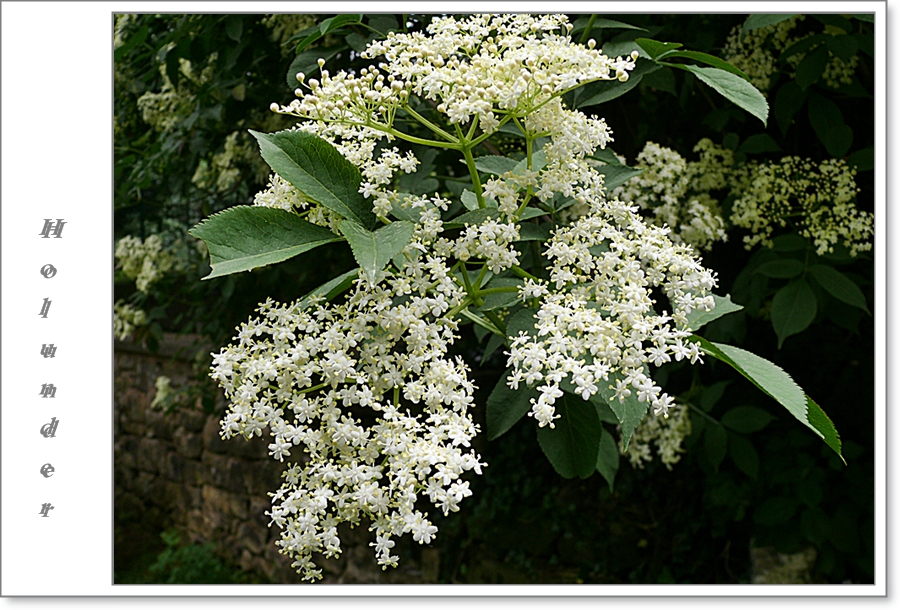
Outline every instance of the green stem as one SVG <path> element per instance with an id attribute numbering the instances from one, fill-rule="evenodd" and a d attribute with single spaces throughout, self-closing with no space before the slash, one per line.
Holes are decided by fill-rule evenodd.
<path id="1" fill-rule="evenodd" d="M 418 113 L 407 103 L 406 103 L 401 106 L 402 108 L 413 116 L 418 121 L 423 125 L 427 127 L 437 134 L 443 137 L 450 142 L 456 144 L 460 143 L 459 139 L 454 137 Z"/>
<path id="2" fill-rule="evenodd" d="M 514 266 L 510 269 L 513 273 L 524 279 L 530 279 L 534 281 L 539 281 L 539 278 L 525 271 L 518 266 Z"/>
<path id="3" fill-rule="evenodd" d="M 502 331 L 502 335 L 505 339 L 507 336 L 507 328 L 506 324 L 502 321 L 496 313 L 492 311 L 483 312 L 486 318 L 492 322 L 496 326 L 498 330 Z"/>
<path id="4" fill-rule="evenodd" d="M 472 179 L 479 208 L 483 209 L 487 207 L 484 199 L 482 186 L 479 175 L 474 163 L 474 158 L 471 151 L 471 145 L 467 146 L 463 146 L 462 149 L 470 175 Z"/>
<path id="5" fill-rule="evenodd" d="M 519 288 L 518 286 L 505 286 L 501 287 L 488 288 L 483 290 L 478 290 L 471 294 L 474 296 L 480 297 L 491 294 L 507 293 L 518 292 Z"/>
<path id="6" fill-rule="evenodd" d="M 590 33 L 594 22 L 597 16 L 596 14 L 592 14 L 590 17 L 585 29 L 581 37 L 580 42 L 582 45 L 586 44 L 589 39 Z"/>

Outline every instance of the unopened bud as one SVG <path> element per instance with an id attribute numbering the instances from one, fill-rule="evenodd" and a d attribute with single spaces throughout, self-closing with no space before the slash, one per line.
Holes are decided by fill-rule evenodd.
<path id="1" fill-rule="evenodd" d="M 302 72 L 298 72 L 296 75 L 296 79 L 300 82 L 302 83 L 303 82 L 305 78 L 305 74 Z"/>

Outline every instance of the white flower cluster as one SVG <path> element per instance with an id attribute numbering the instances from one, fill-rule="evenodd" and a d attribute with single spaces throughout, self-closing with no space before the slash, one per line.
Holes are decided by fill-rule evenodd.
<path id="1" fill-rule="evenodd" d="M 114 305 L 114 336 L 122 342 L 131 335 L 137 327 L 147 324 L 147 317 L 145 312 L 130 305 L 119 299 Z"/>
<path id="2" fill-rule="evenodd" d="M 856 170 L 839 159 L 829 159 L 817 164 L 810 160 L 797 157 L 785 157 L 780 162 L 768 164 L 748 164 L 739 174 L 732 192 L 737 196 L 733 206 L 731 221 L 734 225 L 753 231 L 744 240 L 748 249 L 759 243 L 772 246 L 771 236 L 776 227 L 798 226 L 802 235 L 812 240 L 819 255 L 833 251 L 834 245 L 841 243 L 849 249 L 852 257 L 871 249 L 874 232 L 874 214 L 859 210 L 855 204 L 858 189 L 855 183 Z"/>
<path id="3" fill-rule="evenodd" d="M 734 27 L 730 32 L 722 52 L 726 61 L 737 67 L 747 75 L 754 86 L 764 94 L 771 88 L 773 78 L 779 70 L 779 58 L 783 51 L 797 43 L 816 34 L 812 32 L 800 35 L 792 35 L 798 24 L 806 18 L 802 15 L 796 15 L 784 21 L 744 32 L 742 24 Z M 858 56 L 854 55 L 846 62 L 828 49 L 828 60 L 821 77 L 826 86 L 836 89 L 845 84 L 851 84 L 858 64 Z M 787 58 L 787 63 L 793 71 L 811 50 L 805 52 L 795 53 Z M 824 33 L 831 36 L 848 33 L 834 26 L 825 26 Z"/>
<path id="4" fill-rule="evenodd" d="M 156 379 L 154 384 L 156 392 L 154 397 L 150 405 L 151 408 L 155 408 L 164 406 L 172 394 L 171 379 L 167 376 L 158 376 Z"/>
<path id="5" fill-rule="evenodd" d="M 212 376 L 221 384 L 232 405 L 222 424 L 225 439 L 237 433 L 249 438 L 268 427 L 273 440 L 268 449 L 276 459 L 283 460 L 298 445 L 307 459 L 288 468 L 282 488 L 273 496 L 272 522 L 282 527 L 281 550 L 296 559 L 294 566 L 312 581 L 320 576 L 311 553 L 340 554 L 340 543 L 336 528 L 339 523 L 358 524 L 363 517 L 370 519 L 379 565 L 395 566 L 399 558 L 389 553 L 396 537 L 409 533 L 420 543 L 429 543 L 438 530 L 416 506 L 418 498 L 426 498 L 445 513 L 458 510 L 459 501 L 472 494 L 462 475 L 471 469 L 480 474 L 483 464 L 474 452 L 466 449 L 479 429 L 468 413 L 474 389 L 462 360 L 448 357 L 447 350 L 457 337 L 457 323 L 444 315 L 466 295 L 453 279 L 443 258 L 424 254 L 431 239 L 421 233 L 404 251 L 406 266 L 375 286 L 360 278 L 345 304 L 314 303 L 304 310 L 300 302 L 279 306 L 270 301 L 259 306 L 259 317 L 243 325 L 234 343 L 215 355 Z"/>
<path id="6" fill-rule="evenodd" d="M 203 67 L 197 73 L 197 67 L 185 58 L 179 58 L 179 70 L 186 83 L 173 84 L 168 75 L 165 63 L 161 64 L 159 69 L 163 82 L 160 91 L 147 91 L 140 96 L 137 101 L 138 108 L 141 112 L 144 121 L 159 131 L 169 131 L 179 124 L 192 110 L 197 97 L 193 90 L 200 87 L 211 79 L 213 75 L 218 54 L 212 53 Z"/>
<path id="7" fill-rule="evenodd" d="M 534 337 L 521 335 L 508 352 L 514 371 L 509 384 L 538 384 L 542 394 L 532 410 L 540 425 L 553 425 L 553 403 L 569 380 L 585 398 L 612 384 L 621 400 L 633 393 L 664 415 L 672 401 L 652 382 L 647 365 L 700 357 L 686 324 L 691 310 L 713 308 L 714 275 L 700 264 L 688 246 L 672 244 L 665 228 L 645 226 L 635 208 L 604 196 L 603 177 L 586 158 L 613 139 L 604 121 L 563 107 L 560 93 L 592 79 L 626 79 L 635 58 L 613 60 L 568 39 L 569 24 L 564 16 L 478 15 L 461 20 L 436 18 L 425 33 L 395 34 L 368 47 L 368 57 L 384 56 L 385 62 L 355 74 L 322 72 L 289 106 L 273 105 L 273 110 L 305 119 L 296 127 L 326 139 L 362 173 L 361 191 L 385 223 L 391 213 L 414 220 L 414 237 L 374 285 L 360 276 L 343 303 L 301 302 L 281 306 L 268 300 L 215 360 L 211 375 L 223 388 L 232 405 L 222 423 L 224 435 L 260 436 L 268 428 L 272 457 L 281 460 L 300 452 L 273 498 L 272 521 L 283 529 L 279 545 L 308 580 L 320 577 L 312 553 L 340 554 L 339 524 L 369 522 L 378 563 L 387 568 L 399 560 L 390 553 L 397 537 L 410 533 L 420 543 L 429 543 L 437 530 L 420 506 L 426 500 L 447 514 L 471 493 L 463 475 L 485 466 L 468 445 L 478 430 L 469 415 L 474 393 L 465 364 L 447 353 L 458 335 L 456 315 L 476 301 L 488 275 L 518 270 L 522 212 L 534 201 L 550 202 L 558 193 L 588 206 L 588 214 L 550 239 L 545 253 L 552 262 L 550 283 L 526 280 L 522 296 L 540 301 Z M 479 206 L 497 205 L 497 214 L 449 233 L 441 216 L 450 203 L 438 196 L 403 194 L 397 190 L 397 173 L 415 171 L 418 159 L 393 145 L 399 139 L 461 152 L 473 173 L 473 143 L 511 120 L 527 138 L 526 163 L 483 184 L 474 172 L 472 184 Z M 254 203 L 304 213 L 309 221 L 336 229 L 338 218 L 276 176 Z M 439 139 L 426 141 L 395 130 L 393 120 L 400 107 Z M 413 94 L 430 100 L 445 119 L 440 126 L 418 115 L 407 102 Z M 657 293 L 671 301 L 671 314 L 654 310 Z M 472 265 L 482 266 L 477 280 L 467 273 Z M 539 136 L 546 144 L 537 151 L 530 147 Z"/>
<path id="8" fill-rule="evenodd" d="M 679 461 L 684 450 L 682 446 L 684 439 L 691 434 L 691 423 L 687 406 L 676 404 L 669 409 L 670 416 L 666 418 L 645 418 L 635 429 L 627 449 L 620 444 L 620 454 L 628 458 L 633 467 L 643 468 L 644 464 L 653 460 L 652 444 L 654 445 L 662 463 L 671 471 L 673 465 Z"/>
<path id="9" fill-rule="evenodd" d="M 611 193 L 625 201 L 632 201 L 644 209 L 652 212 L 652 222 L 659 226 L 667 226 L 671 228 L 670 238 L 677 243 L 686 243 L 700 250 L 710 250 L 715 242 L 726 241 L 725 223 L 718 200 L 711 196 L 709 192 L 727 188 L 730 169 L 733 163 L 733 152 L 716 145 L 705 137 L 694 147 L 694 152 L 699 154 L 698 161 L 688 161 L 675 151 L 649 141 L 636 159 L 635 167 L 645 170 Z"/>
<path id="10" fill-rule="evenodd" d="M 152 234 L 144 240 L 134 236 L 127 236 L 120 239 L 116 244 L 114 255 L 123 272 L 127 277 L 136 281 L 136 287 L 140 292 L 147 293 L 150 287 L 154 283 L 165 273 L 175 267 L 177 259 L 164 245 L 163 240 L 158 234 Z"/>
<path id="11" fill-rule="evenodd" d="M 666 415 L 672 399 L 653 383 L 646 366 L 687 358 L 694 362 L 701 358 L 697 344 L 685 340 L 691 333 L 685 317 L 695 309 L 710 311 L 715 305 L 710 292 L 715 284 L 714 275 L 696 260 L 690 247 L 674 245 L 667 237 L 668 229 L 645 226 L 635 208 L 613 199 L 592 204 L 592 213 L 577 220 L 572 226 L 557 231 L 548 242 L 545 254 L 551 260 L 550 287 L 536 315 L 535 334 L 521 332 L 511 345 L 508 364 L 513 370 L 508 383 L 515 390 L 523 379 L 527 385 L 539 384 L 540 397 L 532 400 L 531 414 L 543 428 L 557 418 L 554 403 L 562 394 L 561 384 L 566 379 L 585 400 L 599 391 L 599 384 L 607 384 L 620 402 L 635 392 L 639 401 L 649 403 L 657 414 Z M 655 312 L 652 290 L 659 288 L 671 303 L 673 314 Z"/>

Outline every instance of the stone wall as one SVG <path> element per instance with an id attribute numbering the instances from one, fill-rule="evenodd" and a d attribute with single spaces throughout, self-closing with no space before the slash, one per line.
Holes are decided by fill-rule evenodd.
<path id="1" fill-rule="evenodd" d="M 290 566 L 290 560 L 279 553 L 275 544 L 281 529 L 271 526 L 265 513 L 270 507 L 268 493 L 278 489 L 284 465 L 268 456 L 266 437 L 246 441 L 240 437 L 223 441 L 219 435 L 219 421 L 226 408 L 223 395 L 218 396 L 213 414 L 196 405 L 176 408 L 170 414 L 151 407 L 158 375 L 171 377 L 173 391 L 191 382 L 193 356 L 213 351 L 190 336 L 167 336 L 154 354 L 130 342 L 117 342 L 115 351 L 114 392 L 115 443 L 114 456 L 115 488 L 116 554 L 125 553 L 137 540 L 174 527 L 186 542 L 212 544 L 225 560 L 244 570 L 260 574 L 273 583 L 300 583 L 300 577 Z M 375 563 L 366 527 L 339 530 L 344 551 L 338 559 L 318 561 L 326 583 L 436 582 L 438 575 L 438 551 L 426 547 L 404 557 L 399 568 L 383 572 Z"/>

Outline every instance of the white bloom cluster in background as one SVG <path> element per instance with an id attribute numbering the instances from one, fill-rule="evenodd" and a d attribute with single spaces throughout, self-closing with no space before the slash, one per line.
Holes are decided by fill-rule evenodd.
<path id="1" fill-rule="evenodd" d="M 813 32 L 798 35 L 795 31 L 798 25 L 806 19 L 803 15 L 796 15 L 784 21 L 744 32 L 742 24 L 734 27 L 730 32 L 722 52 L 725 60 L 741 70 L 747 75 L 753 85 L 765 95 L 773 84 L 773 76 L 783 68 L 779 67 L 779 59 L 782 53 L 793 45 L 817 34 Z M 852 83 L 859 59 L 855 54 L 845 61 L 828 50 L 828 59 L 822 75 L 822 80 L 826 86 L 836 89 Z M 790 55 L 786 60 L 791 72 L 795 71 L 800 62 L 814 49 L 810 48 L 805 51 Z M 837 27 L 830 25 L 823 26 L 825 35 L 833 36 L 849 33 Z"/>
<path id="2" fill-rule="evenodd" d="M 645 418 L 635 429 L 626 450 L 620 442 L 619 448 L 621 455 L 626 456 L 633 467 L 643 468 L 645 463 L 653 461 L 653 446 L 655 445 L 656 453 L 667 469 L 671 471 L 674 464 L 681 460 L 681 455 L 684 451 L 683 446 L 684 439 L 690 435 L 692 427 L 688 409 L 685 405 L 675 404 L 669 409 L 669 418 Z"/>
<path id="3" fill-rule="evenodd" d="M 727 241 L 724 219 L 719 201 L 709 193 L 724 189 L 730 184 L 728 180 L 734 160 L 733 152 L 715 144 L 705 137 L 694 148 L 694 152 L 699 154 L 698 161 L 688 161 L 675 151 L 649 141 L 638 156 L 634 167 L 645 170 L 614 191 L 612 195 L 635 203 L 652 214 L 652 222 L 658 226 L 668 226 L 671 230 L 670 238 L 677 243 L 686 243 L 700 250 L 710 250 L 714 243 Z"/>
<path id="4" fill-rule="evenodd" d="M 856 170 L 840 159 L 828 159 L 819 163 L 797 157 L 785 157 L 780 162 L 763 164 L 748 163 L 736 175 L 732 193 L 736 195 L 730 220 L 736 226 L 749 229 L 753 234 L 744 237 L 747 249 L 759 244 L 771 246 L 773 231 L 779 227 L 797 226 L 803 236 L 812 240 L 819 255 L 832 252 L 835 245 L 840 243 L 848 248 L 852 257 L 871 249 L 874 232 L 874 215 L 860 210 L 855 205 L 858 189 L 855 182 Z"/>
<path id="5" fill-rule="evenodd" d="M 173 269 L 177 262 L 176 258 L 164 245 L 162 237 L 157 234 L 149 235 L 144 241 L 134 236 L 127 236 L 120 239 L 116 244 L 114 255 L 118 265 L 128 278 L 135 280 L 137 289 L 141 292 L 147 293 L 150 287 L 154 283 L 165 273 Z"/>
<path id="6" fill-rule="evenodd" d="M 130 305 L 119 299 L 114 305 L 114 336 L 121 341 L 127 339 L 134 331 L 138 327 L 145 325 L 147 322 L 147 317 L 145 312 Z"/>

